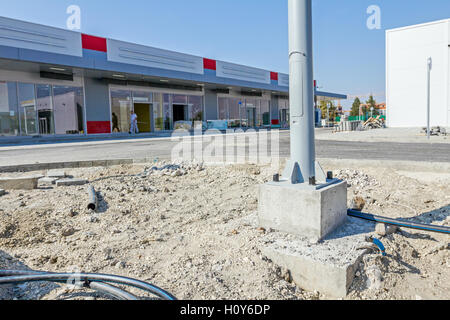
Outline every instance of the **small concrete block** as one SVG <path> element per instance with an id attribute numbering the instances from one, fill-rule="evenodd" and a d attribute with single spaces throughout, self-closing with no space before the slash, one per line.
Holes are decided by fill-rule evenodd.
<path id="1" fill-rule="evenodd" d="M 77 186 L 84 185 L 88 183 L 88 181 L 84 179 L 62 179 L 56 181 L 56 185 L 57 187 L 64 186 Z"/>
<path id="2" fill-rule="evenodd" d="M 47 172 L 47 177 L 52 178 L 59 178 L 57 179 L 65 178 L 66 176 L 66 174 L 64 170 L 52 169 Z"/>
<path id="3" fill-rule="evenodd" d="M 45 177 L 43 178 L 42 178 L 38 180 L 38 184 L 43 185 L 54 185 L 58 179 L 59 178 L 55 178 Z"/>
<path id="4" fill-rule="evenodd" d="M 270 244 L 262 249 L 263 254 L 277 265 L 290 271 L 293 281 L 301 288 L 308 291 L 318 291 L 332 298 L 345 298 L 353 281 L 360 262 L 363 256 L 369 250 L 357 250 L 368 245 L 364 238 L 373 231 L 373 223 L 349 217 L 346 223 L 319 243 L 314 243 L 305 238 L 283 233 L 270 233 L 265 236 L 265 242 Z"/>
<path id="5" fill-rule="evenodd" d="M 383 237 L 389 235 L 396 233 L 398 230 L 399 229 L 395 226 L 378 223 L 376 226 L 375 231 L 378 235 Z"/>
<path id="6" fill-rule="evenodd" d="M 18 177 L 4 178 L 0 178 L 0 186 L 2 189 L 9 190 L 31 190 L 36 189 L 38 184 L 38 180 L 44 176 L 41 175 L 37 175 L 33 176 L 26 176 Z"/>
<path id="7" fill-rule="evenodd" d="M 347 216 L 347 182 L 341 181 L 336 183 L 317 190 L 317 189 L 301 184 L 293 184 L 285 181 L 283 182 L 270 182 L 260 186 L 259 195 L 259 208 L 258 212 L 259 226 L 267 229 L 271 228 L 280 231 L 316 240 L 320 240 L 332 232 L 338 227 L 343 224 Z"/>

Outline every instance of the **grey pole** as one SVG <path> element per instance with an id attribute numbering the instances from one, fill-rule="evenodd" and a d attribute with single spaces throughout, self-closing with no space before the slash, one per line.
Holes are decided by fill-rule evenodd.
<path id="1" fill-rule="evenodd" d="M 431 98 L 431 75 L 432 63 L 432 59 L 430 56 L 427 61 L 427 136 L 428 140 L 430 140 L 431 132 L 430 116 L 431 112 L 431 108 L 430 104 Z"/>
<path id="2" fill-rule="evenodd" d="M 311 0 L 288 0 L 289 38 L 290 94 L 291 129 L 291 158 L 287 165 L 285 174 L 288 174 L 293 184 L 309 182 L 311 184 L 315 184 L 315 153 L 314 120 L 313 110 L 314 102 L 313 66 L 312 53 L 312 5 Z"/>

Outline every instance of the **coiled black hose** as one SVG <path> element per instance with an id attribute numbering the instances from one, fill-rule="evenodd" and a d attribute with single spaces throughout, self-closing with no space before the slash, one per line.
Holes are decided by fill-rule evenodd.
<path id="1" fill-rule="evenodd" d="M 5 284 L 31 282 L 40 281 L 63 282 L 75 279 L 85 282 L 85 284 L 92 289 L 96 288 L 117 298 L 124 298 L 132 300 L 136 298 L 124 290 L 108 285 L 101 285 L 105 282 L 127 285 L 149 292 L 164 300 L 177 300 L 173 295 L 162 289 L 151 284 L 138 280 L 130 278 L 112 275 L 102 274 L 78 273 L 51 273 L 35 271 L 2 270 L 0 271 L 0 284 Z"/>

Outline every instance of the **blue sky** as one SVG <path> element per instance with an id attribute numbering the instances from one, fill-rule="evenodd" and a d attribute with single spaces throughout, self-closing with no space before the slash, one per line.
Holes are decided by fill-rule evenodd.
<path id="1" fill-rule="evenodd" d="M 82 19 L 81 32 L 118 39 L 182 52 L 288 73 L 288 45 L 287 0 L 114 0 L 0 0 L 0 15 L 58 27 L 65 28 L 67 19 L 66 8 L 72 4 L 80 6 Z M 378 102 L 385 101 L 385 30 L 392 28 L 442 19 L 450 18 L 450 0 L 313 0 L 314 56 L 315 77 L 321 90 L 356 95 L 366 95 L 373 92 Z M 378 5 L 381 10 L 381 30 L 369 30 L 365 24 L 369 16 L 366 11 L 370 5 Z"/>

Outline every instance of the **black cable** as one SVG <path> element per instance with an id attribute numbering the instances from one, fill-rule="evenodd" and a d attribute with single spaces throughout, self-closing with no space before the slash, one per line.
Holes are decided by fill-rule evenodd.
<path id="1" fill-rule="evenodd" d="M 108 284 L 100 282 L 89 282 L 87 285 L 90 289 L 109 295 L 119 300 L 139 300 L 137 297 L 124 290 Z"/>
<path id="2" fill-rule="evenodd" d="M 84 281 L 89 283 L 94 282 L 109 282 L 127 285 L 138 288 L 142 290 L 147 291 L 165 300 L 177 300 L 174 296 L 162 289 L 151 284 L 138 280 L 130 278 L 112 275 L 100 274 L 78 273 L 48 273 L 32 271 L 2 270 L 0 270 L 0 284 L 18 283 L 40 281 L 55 281 L 57 282 L 66 281 L 70 279 L 76 279 L 80 281 Z"/>
<path id="3" fill-rule="evenodd" d="M 433 232 L 448 234 L 450 234 L 450 228 L 445 226 L 440 226 L 423 224 L 419 223 L 407 222 L 401 220 L 388 218 L 360 212 L 353 210 L 348 210 L 348 215 L 352 217 L 358 218 L 374 222 L 403 227 L 407 228 Z"/>

